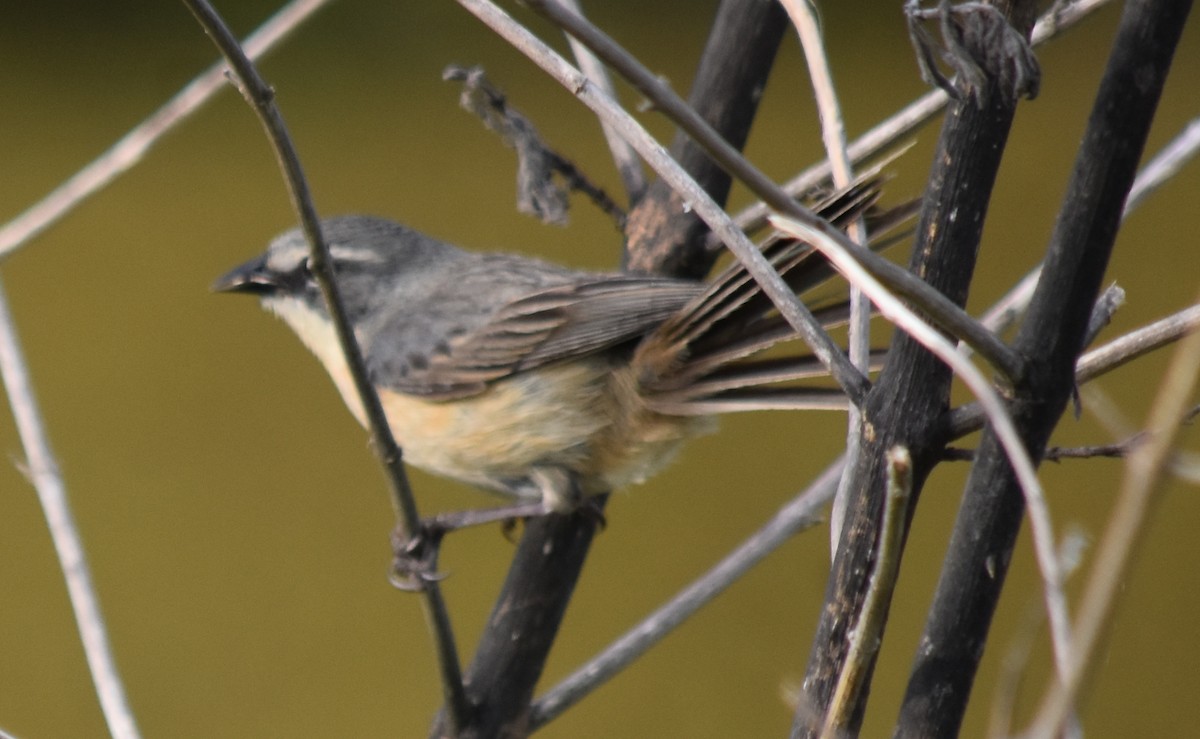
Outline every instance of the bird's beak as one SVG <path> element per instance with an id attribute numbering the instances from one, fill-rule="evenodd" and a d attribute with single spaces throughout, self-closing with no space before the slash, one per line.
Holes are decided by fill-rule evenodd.
<path id="1" fill-rule="evenodd" d="M 274 292 L 279 286 L 278 278 L 266 265 L 266 257 L 262 255 L 235 268 L 216 280 L 210 288 L 215 292 L 239 292 L 262 295 Z"/>

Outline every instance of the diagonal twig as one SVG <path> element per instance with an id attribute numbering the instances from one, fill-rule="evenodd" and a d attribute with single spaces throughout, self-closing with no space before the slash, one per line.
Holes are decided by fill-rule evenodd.
<path id="1" fill-rule="evenodd" d="M 781 0 L 783 5 L 798 33 L 805 56 L 817 102 L 827 160 L 830 164 L 834 186 L 839 189 L 850 187 L 854 179 L 853 167 L 847 148 L 842 113 L 834 87 L 815 7 L 806 0 Z M 857 286 L 851 285 L 849 294 L 850 314 L 848 329 L 848 352 L 851 362 L 864 372 L 869 364 L 871 306 Z M 850 405 L 847 421 L 846 468 L 851 469 L 857 467 L 857 457 L 861 450 L 862 413 L 856 406 Z M 834 502 L 830 529 L 831 549 L 835 551 L 840 537 L 846 498 L 849 494 L 850 476 L 844 475 Z M 851 240 L 859 244 L 869 243 L 865 219 L 861 216 L 850 223 L 847 232 Z"/>
<path id="2" fill-rule="evenodd" d="M 707 604 L 794 535 L 816 522 L 816 512 L 833 496 L 843 465 L 843 459 L 837 459 L 802 493 L 786 504 L 764 525 L 711 569 L 681 591 L 666 604 L 647 616 L 634 628 L 619 638 L 545 694 L 534 704 L 530 721 L 531 730 L 545 725 L 622 670 L 668 635 L 674 629 Z"/>
<path id="3" fill-rule="evenodd" d="M 851 365 L 844 353 L 817 324 L 811 313 L 797 298 L 740 229 L 735 226 L 724 211 L 701 189 L 691 179 L 656 141 L 614 101 L 596 88 L 578 71 L 489 0 L 459 0 L 460 4 L 490 27 L 537 64 L 602 118 L 610 123 L 631 143 L 658 174 L 681 194 L 699 216 L 722 237 L 787 321 L 808 344 L 852 402 L 860 404 L 869 386 L 866 377 Z M 626 71 L 592 43 L 590 38 L 581 36 L 574 27 L 581 19 L 567 12 L 573 26 L 562 25 L 622 73 Z M 815 226 L 840 235 L 836 229 L 783 195 L 801 217 L 815 218 Z M 564 14 L 557 4 L 543 5 L 546 12 Z M 767 178 L 757 173 L 759 183 Z M 676 101 L 690 111 L 676 95 Z"/>
<path id="4" fill-rule="evenodd" d="M 67 492 L 45 429 L 4 291 L 0 287 L 0 370 L 26 457 L 29 477 L 37 492 L 60 563 L 94 685 L 110 732 L 118 739 L 136 739 L 140 735 L 117 668 L 80 536 L 67 497 Z"/>
<path id="5" fill-rule="evenodd" d="M 1051 624 L 1056 653 L 1064 664 L 1070 652 L 1070 635 L 1066 600 L 1062 590 L 1063 581 L 1048 507 L 1034 466 L 1006 408 L 990 382 L 942 335 L 920 319 L 892 295 L 849 255 L 814 231 L 795 221 L 780 217 L 770 219 L 776 227 L 811 244 L 829 259 L 849 281 L 859 284 L 884 316 L 915 339 L 953 369 L 975 395 L 983 407 L 1017 477 L 1028 506 L 1037 562 L 1042 576 L 1044 597 Z"/>
<path id="6" fill-rule="evenodd" d="M 848 151 L 851 161 L 860 163 L 894 147 L 898 142 L 929 121 L 943 109 L 950 97 L 940 88 L 926 93 L 849 144 Z M 1058 4 L 1044 15 L 1034 27 L 1031 43 L 1035 46 L 1048 42 L 1079 23 L 1112 0 L 1079 0 L 1065 4 Z M 788 193 L 795 195 L 808 191 L 830 177 L 831 170 L 830 163 L 826 160 L 805 170 L 782 185 Z M 753 232 L 763 226 L 773 209 L 761 201 L 740 211 L 734 217 L 739 227 Z"/>
<path id="7" fill-rule="evenodd" d="M 1119 498 L 1112 512 L 1081 600 L 1075 627 L 1078 642 L 1065 681 L 1053 683 L 1047 690 L 1029 734 L 1036 737 L 1056 735 L 1069 713 L 1089 667 L 1096 657 L 1096 646 L 1109 621 L 1133 552 L 1144 535 L 1147 517 L 1168 468 L 1175 440 L 1183 427 L 1183 420 L 1191 407 L 1200 369 L 1200 335 L 1192 334 L 1179 345 L 1163 379 L 1146 425 L 1152 432 L 1148 441 L 1129 455 Z"/>
<path id="8" fill-rule="evenodd" d="M 169 131 L 185 120 L 224 87 L 224 65 L 218 63 L 203 72 L 143 122 L 131 130 L 102 155 L 69 178 L 41 200 L 0 228 L 0 263 L 89 197 L 95 194 L 141 161 L 142 157 Z M 294 0 L 274 15 L 245 40 L 244 48 L 251 59 L 259 58 L 330 0 Z"/>
<path id="9" fill-rule="evenodd" d="M 225 57 L 241 84 L 240 91 L 262 122 L 280 165 L 288 192 L 311 250 L 310 268 L 320 287 L 353 378 L 358 397 L 365 411 L 373 448 L 386 470 L 399 532 L 411 539 L 417 530 L 419 517 L 399 448 L 391 432 L 378 397 L 368 378 L 361 353 L 346 315 L 333 274 L 328 248 L 321 233 L 320 223 L 297 155 L 270 88 L 261 77 L 221 18 L 206 0 L 184 0 L 185 4 Z M 434 638 L 444 695 L 450 710 L 451 728 L 462 725 L 470 709 L 465 695 L 457 652 L 446 606 L 435 578 L 422 578 L 418 584 Z"/>
<path id="10" fill-rule="evenodd" d="M 645 191 L 647 186 L 646 178 L 636 151 L 607 123 L 601 121 L 601 126 L 630 203 L 637 202 Z M 585 46 L 568 35 L 568 42 L 580 69 L 590 80 L 611 97 L 616 98 L 615 90 L 607 71 L 600 60 Z M 579 15 L 583 15 L 583 10 L 578 0 L 555 0 Z"/>

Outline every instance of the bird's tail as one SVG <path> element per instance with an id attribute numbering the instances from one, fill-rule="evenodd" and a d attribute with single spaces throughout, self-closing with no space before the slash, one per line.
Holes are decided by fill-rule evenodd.
<path id="1" fill-rule="evenodd" d="M 742 265 L 736 261 L 712 281 L 709 287 L 641 343 L 633 358 L 641 395 L 648 408 L 663 414 L 689 416 L 762 409 L 845 409 L 847 400 L 836 388 L 800 385 L 805 380 L 827 377 L 827 371 L 814 356 L 759 356 L 780 343 L 799 339 L 794 329 L 773 309 L 773 305 Z M 882 179 L 876 171 L 818 203 L 813 210 L 843 230 L 857 217 L 865 217 L 873 248 L 884 248 L 903 236 L 887 235 L 916 212 L 914 201 L 886 210 L 877 207 Z M 831 265 L 807 244 L 776 236 L 762 246 L 763 254 L 798 296 L 826 282 L 835 274 Z M 826 329 L 844 323 L 848 315 L 848 304 L 844 300 L 809 307 Z M 883 357 L 872 356 L 873 366 Z"/>

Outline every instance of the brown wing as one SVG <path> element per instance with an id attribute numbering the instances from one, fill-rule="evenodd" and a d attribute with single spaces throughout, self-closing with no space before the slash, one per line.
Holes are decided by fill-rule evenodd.
<path id="1" fill-rule="evenodd" d="M 482 392 L 490 382 L 550 363 L 586 356 L 636 339 L 663 322 L 702 291 L 702 283 L 651 277 L 568 273 L 565 283 L 541 287 L 502 304 L 498 309 L 481 316 L 466 310 L 455 312 L 454 304 L 472 305 L 460 296 L 442 294 L 429 297 L 425 307 L 440 305 L 439 326 L 424 325 L 415 317 L 432 315 L 428 310 L 413 310 L 397 317 L 368 338 L 367 363 L 373 382 L 401 392 L 436 399 L 464 397 Z"/>

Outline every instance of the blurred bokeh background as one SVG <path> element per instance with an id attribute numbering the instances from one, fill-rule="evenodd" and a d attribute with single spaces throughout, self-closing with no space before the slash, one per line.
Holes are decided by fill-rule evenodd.
<path id="1" fill-rule="evenodd" d="M 3 276 L 79 522 L 132 703 L 146 736 L 422 736 L 441 699 L 419 601 L 387 583 L 391 513 L 377 464 L 323 372 L 291 334 L 248 300 L 210 295 L 209 283 L 294 222 L 279 175 L 256 119 L 228 89 L 129 173 L 3 265 Z M 295 136 L 321 213 L 378 213 L 471 247 L 523 251 L 590 268 L 615 265 L 620 238 L 611 224 L 578 199 L 568 228 L 542 226 L 514 210 L 514 157 L 456 103 L 458 89 L 439 78 L 448 63 L 481 64 L 552 143 L 616 193 L 619 187 L 591 114 L 453 3 L 342 1 L 323 11 L 261 64 Z M 666 474 L 615 497 L 542 683 L 548 686 L 636 622 L 748 534 L 840 451 L 845 422 L 833 414 L 762 414 L 727 419 L 720 434 L 696 442 Z M 49 1 L 0 5 L 0 219 L 11 218 L 101 152 L 216 58 L 214 49 L 179 3 Z M 785 695 L 802 675 L 829 565 L 827 527 L 795 539 L 629 671 L 543 732 L 550 737 L 782 736 L 791 722 Z M 1200 506 L 1195 490 L 1176 484 L 1167 490 L 1130 579 L 1083 715 L 1090 736 L 1179 735 L 1200 719 L 1196 704 L 1200 581 L 1194 561 Z M 105 734 L 55 559 L 33 491 L 18 470 L 22 452 L 7 413 L 0 435 L 0 727 L 22 737 L 85 737 Z M 1113 6 L 1039 53 L 1045 71 L 1041 97 L 1020 107 L 987 230 L 971 307 L 984 308 L 1035 263 L 1044 248 L 1119 15 Z M 1122 233 L 1111 272 L 1130 297 L 1106 337 L 1191 303 L 1200 284 L 1194 256 L 1200 168 L 1192 166 L 1136 213 Z M 898 5 L 826 3 L 821 9 L 851 137 L 923 92 Z M 883 736 L 894 719 L 967 467 L 949 464 L 937 470 L 921 501 L 875 680 L 865 736 Z M 591 2 L 593 18 L 678 89 L 686 90 L 716 2 Z M 751 158 L 781 178 L 823 156 L 798 43 L 786 38 L 749 147 Z M 512 545 L 490 528 L 456 535 L 445 548 L 446 590 L 464 655 L 469 655 L 504 574 Z M 1099 534 L 1121 472 L 1119 460 L 1048 464 L 1043 472 L 1058 525 Z M 1028 540 L 1022 539 L 963 734 L 983 733 L 999 666 L 1037 593 Z M 1154 151 L 1200 110 L 1200 34 L 1193 24 L 1181 47 L 1150 145 Z M 1130 418 L 1143 418 L 1166 358 L 1152 357 L 1101 382 Z M 893 201 L 919 194 L 937 132 L 933 126 L 894 168 Z M 413 473 L 424 511 L 491 504 L 475 491 Z M 1050 669 L 1043 637 L 1029 666 L 1017 714 L 1027 715 Z M 272 2 L 220 3 L 235 31 L 247 34 L 273 10 Z M 1087 417 L 1064 420 L 1054 444 L 1102 443 L 1110 437 Z M 517 16 L 563 47 L 547 26 L 515 6 Z M 653 112 L 639 115 L 660 136 L 672 130 Z"/>

